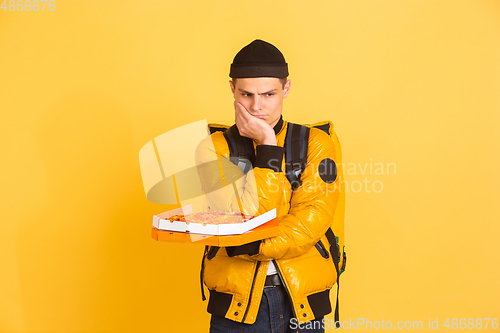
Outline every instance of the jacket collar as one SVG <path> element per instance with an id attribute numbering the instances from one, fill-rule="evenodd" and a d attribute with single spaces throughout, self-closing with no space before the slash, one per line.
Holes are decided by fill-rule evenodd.
<path id="1" fill-rule="evenodd" d="M 283 126 L 284 122 L 282 116 L 283 115 L 281 115 L 279 120 L 275 126 L 273 128 L 276 136 L 279 133 Z"/>

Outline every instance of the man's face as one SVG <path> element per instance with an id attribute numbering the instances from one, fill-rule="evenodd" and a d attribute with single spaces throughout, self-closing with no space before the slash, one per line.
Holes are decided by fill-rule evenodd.
<path id="1" fill-rule="evenodd" d="M 231 89 L 236 102 L 241 103 L 252 116 L 262 119 L 272 127 L 278 122 L 282 112 L 283 100 L 288 95 L 291 84 L 290 80 L 287 81 L 284 87 L 278 78 L 258 77 L 260 78 L 238 78 L 235 86 L 230 80 Z"/>

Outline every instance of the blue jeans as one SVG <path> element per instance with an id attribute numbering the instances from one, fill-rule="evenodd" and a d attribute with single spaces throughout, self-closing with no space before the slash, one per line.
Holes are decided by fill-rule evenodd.
<path id="1" fill-rule="evenodd" d="M 295 319 L 291 320 L 293 316 L 292 310 L 288 296 L 283 286 L 273 286 L 271 287 L 265 287 L 263 293 L 257 317 L 254 324 L 246 324 L 237 322 L 224 318 L 212 315 L 210 325 L 210 333 L 293 333 L 297 332 L 304 333 L 324 333 L 322 322 L 323 317 L 317 319 L 313 321 L 307 326 L 312 328 L 307 329 L 306 324 L 302 324 L 303 329 L 299 329 L 298 321 Z"/>

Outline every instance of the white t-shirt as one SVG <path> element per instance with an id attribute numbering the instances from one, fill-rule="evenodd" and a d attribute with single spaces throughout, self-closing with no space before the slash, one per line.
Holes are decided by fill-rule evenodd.
<path id="1" fill-rule="evenodd" d="M 273 262 L 271 261 L 273 260 L 269 260 L 269 264 L 268 268 L 267 275 L 270 275 L 277 274 L 277 271 L 275 266 Z"/>

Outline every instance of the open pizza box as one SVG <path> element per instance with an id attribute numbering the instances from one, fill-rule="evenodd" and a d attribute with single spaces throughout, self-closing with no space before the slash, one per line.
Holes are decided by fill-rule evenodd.
<path id="1" fill-rule="evenodd" d="M 153 226 L 152 235 L 153 239 L 160 241 L 177 242 L 183 243 L 187 242 L 205 245 L 222 246 L 236 246 L 241 245 L 265 238 L 276 236 L 278 233 L 278 220 L 276 216 L 276 208 L 265 213 L 255 217 L 245 222 L 230 224 L 219 224 L 201 223 L 174 221 L 170 221 L 168 218 L 174 215 L 191 213 L 191 205 L 158 214 L 153 217 Z"/>
<path id="2" fill-rule="evenodd" d="M 259 206 L 259 199 L 255 191 L 247 190 L 257 188 L 251 167 L 242 168 L 229 159 L 216 155 L 214 146 L 210 136 L 206 120 L 201 120 L 166 132 L 147 143 L 139 152 L 140 168 L 146 197 L 151 202 L 164 205 L 171 210 L 153 216 L 152 238 L 158 241 L 179 242 L 188 242 L 205 245 L 228 246 L 236 246 L 278 235 L 278 221 L 275 208 L 258 216 L 256 210 Z M 206 212 L 241 213 L 256 216 L 249 220 L 236 223 L 218 224 L 188 222 L 171 221 L 167 218 L 183 214 L 187 219 L 189 214 Z"/>
<path id="3" fill-rule="evenodd" d="M 192 213 L 192 205 L 184 207 L 159 214 L 153 217 L 153 226 L 158 229 L 162 230 L 201 234 L 219 236 L 241 234 L 249 231 L 275 218 L 276 218 L 276 209 L 273 209 L 265 213 L 255 217 L 247 221 L 243 222 L 228 224 L 211 224 L 210 222 L 204 223 L 174 221 L 170 221 L 169 217 L 180 214 L 187 215 Z"/>

